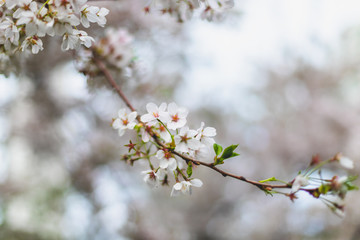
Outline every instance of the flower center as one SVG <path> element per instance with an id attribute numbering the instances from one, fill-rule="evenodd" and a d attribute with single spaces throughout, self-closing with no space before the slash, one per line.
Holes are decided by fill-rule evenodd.
<path id="1" fill-rule="evenodd" d="M 129 122 L 128 119 L 121 119 L 124 126 L 127 126 Z"/>
<path id="2" fill-rule="evenodd" d="M 172 121 L 176 122 L 180 119 L 179 118 L 177 114 L 170 116 L 172 117 Z"/>
<path id="3" fill-rule="evenodd" d="M 162 125 L 160 125 L 159 130 L 161 132 L 165 132 L 166 130 L 164 126 Z"/>
<path id="4" fill-rule="evenodd" d="M 153 112 L 153 116 L 156 118 L 159 118 L 159 113 L 157 112 Z"/>
<path id="5" fill-rule="evenodd" d="M 156 180 L 156 176 L 154 172 L 153 171 L 149 173 L 149 175 L 150 179 L 155 180 Z"/>
<path id="6" fill-rule="evenodd" d="M 166 151 L 165 153 L 164 151 L 164 157 L 169 160 L 171 157 L 171 153 Z"/>
<path id="7" fill-rule="evenodd" d="M 187 135 L 183 135 L 185 136 L 181 136 L 181 141 L 186 143 L 188 139 Z"/>

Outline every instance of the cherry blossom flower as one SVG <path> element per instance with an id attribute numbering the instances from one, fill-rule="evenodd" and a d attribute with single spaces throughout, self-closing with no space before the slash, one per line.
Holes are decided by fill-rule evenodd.
<path id="1" fill-rule="evenodd" d="M 36 36 L 29 36 L 31 37 L 27 37 L 23 42 L 20 48 L 23 52 L 24 51 L 28 48 L 27 47 L 31 46 L 32 50 L 31 50 L 33 54 L 37 54 L 40 50 L 43 50 L 43 44 L 41 39 L 40 39 Z"/>
<path id="2" fill-rule="evenodd" d="M 208 146 L 212 147 L 215 142 L 216 141 L 212 138 L 216 136 L 216 129 L 212 127 L 208 127 L 204 128 L 204 122 L 201 122 L 201 126 L 200 127 L 197 131 L 198 133 L 196 137 L 200 142 Z"/>
<path id="3" fill-rule="evenodd" d="M 99 12 L 97 14 L 98 18 L 96 22 L 97 22 L 99 26 L 104 27 L 105 23 L 106 25 L 106 20 L 105 16 L 109 13 L 109 10 L 105 8 L 101 8 Z"/>
<path id="4" fill-rule="evenodd" d="M 177 196 L 181 194 L 188 195 L 190 195 L 192 192 L 192 186 L 197 187 L 201 187 L 203 184 L 201 180 L 196 178 L 189 181 L 184 181 L 178 182 L 175 184 L 174 184 L 171 192 L 171 196 Z"/>
<path id="5" fill-rule="evenodd" d="M 175 130 L 184 126 L 185 126 L 186 122 L 187 122 L 186 118 L 188 114 L 188 110 L 185 108 L 178 108 L 178 106 L 174 103 L 170 103 L 168 106 L 168 111 L 170 116 L 170 120 L 167 124 L 167 127 L 172 130 Z"/>
<path id="6" fill-rule="evenodd" d="M 145 176 L 144 177 L 143 180 L 151 187 L 158 187 L 161 181 L 163 181 L 166 174 L 167 173 L 160 169 L 156 170 L 158 171 L 150 170 L 142 171 L 141 174 Z"/>
<path id="7" fill-rule="evenodd" d="M 66 33 L 63 38 L 63 42 L 61 46 L 61 49 L 64 51 L 71 49 L 78 49 L 82 43 L 84 46 L 89 47 L 91 46 L 91 42 L 95 41 L 92 37 L 88 36 L 86 32 L 84 31 L 74 30 L 70 33 Z"/>
<path id="8" fill-rule="evenodd" d="M 169 169 L 167 170 L 174 171 L 177 167 L 177 162 L 172 153 L 166 150 L 158 150 L 156 154 L 156 157 L 160 160 L 159 167 L 163 169 Z"/>
<path id="9" fill-rule="evenodd" d="M 80 16 L 81 14 L 80 20 L 82 24 L 85 28 L 88 28 L 90 26 L 90 22 L 94 23 L 98 23 L 98 25 L 104 27 L 105 23 L 106 25 L 106 20 L 105 16 L 109 13 L 109 10 L 105 8 L 103 8 L 99 9 L 99 7 L 93 6 L 84 5 L 80 10 Z"/>
<path id="10" fill-rule="evenodd" d="M 14 13 L 13 12 L 13 17 L 15 18 L 19 18 L 22 16 L 28 16 L 26 15 L 34 16 L 37 11 L 37 4 L 35 1 L 29 0 L 24 0 L 20 1 L 17 2 L 19 2 L 17 5 L 18 7 Z M 20 25 L 19 23 L 18 25 Z"/>
<path id="11" fill-rule="evenodd" d="M 126 129 L 132 129 L 134 128 L 136 124 L 136 120 L 137 112 L 132 112 L 129 114 L 128 115 L 126 109 L 120 109 L 118 113 L 118 118 L 116 118 L 112 124 L 112 126 L 114 129 L 118 129 L 119 136 L 125 135 L 124 134 Z"/>
<path id="12" fill-rule="evenodd" d="M 302 175 L 297 175 L 299 176 L 296 176 L 293 182 L 291 192 L 294 193 L 296 192 L 302 187 L 309 185 L 309 183 L 308 178 Z"/>
<path id="13" fill-rule="evenodd" d="M 5 18 L 0 24 L 0 29 L 6 30 L 3 32 L 5 38 L 4 45 L 4 46 L 6 50 L 10 50 L 12 42 L 14 45 L 18 45 L 19 37 L 20 36 L 19 31 L 17 27 L 13 21 L 9 18 Z"/>
<path id="14" fill-rule="evenodd" d="M 96 22 L 98 17 L 97 18 L 97 13 L 99 10 L 99 8 L 94 6 L 84 5 L 81 9 L 80 11 L 81 15 L 80 20 L 83 26 L 86 28 L 90 27 L 90 22 Z"/>
<path id="15" fill-rule="evenodd" d="M 147 123 L 147 125 L 152 126 L 159 122 L 156 120 L 159 120 L 158 119 L 164 123 L 167 123 L 169 119 L 169 116 L 167 112 L 166 111 L 167 104 L 166 103 L 162 103 L 159 107 L 155 104 L 153 103 L 148 103 L 146 106 L 148 113 L 141 116 L 141 121 Z"/>
<path id="16" fill-rule="evenodd" d="M 162 124 L 158 123 L 158 127 L 156 128 L 158 131 L 160 135 L 160 138 L 164 140 L 164 142 L 169 143 L 172 141 L 171 135 L 170 134 Z"/>
<path id="17" fill-rule="evenodd" d="M 213 160 L 215 156 L 215 154 L 213 150 L 213 147 L 208 145 L 202 145 L 199 149 L 195 151 L 196 160 L 197 159 L 206 162 L 213 162 Z"/>
<path id="18" fill-rule="evenodd" d="M 143 128 L 141 128 L 140 133 L 142 137 L 142 141 L 145 142 L 145 143 L 150 141 L 151 137 L 151 134 L 150 136 L 149 131 L 153 130 L 151 128 L 151 126 L 146 126 Z"/>
<path id="19" fill-rule="evenodd" d="M 198 150 L 201 146 L 201 144 L 199 140 L 194 137 L 198 134 L 198 132 L 194 130 L 190 130 L 189 127 L 186 126 L 181 128 L 179 134 L 174 137 L 175 143 L 176 143 L 176 147 L 175 150 L 184 153 L 189 152 L 189 148 L 191 150 Z"/>

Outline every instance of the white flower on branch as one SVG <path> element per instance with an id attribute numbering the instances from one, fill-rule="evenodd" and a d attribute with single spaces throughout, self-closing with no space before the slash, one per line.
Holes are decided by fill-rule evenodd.
<path id="1" fill-rule="evenodd" d="M 174 185 L 171 192 L 171 196 L 177 196 L 181 194 L 188 195 L 190 195 L 192 192 L 192 186 L 197 187 L 201 187 L 203 184 L 201 180 L 196 178 L 188 181 L 184 181 L 178 182 L 175 184 Z"/>
<path id="2" fill-rule="evenodd" d="M 168 123 L 167 122 L 167 127 L 172 130 L 175 130 L 184 126 L 185 126 L 186 122 L 187 122 L 186 118 L 188 114 L 188 110 L 185 108 L 180 107 L 180 108 L 174 103 L 170 103 L 168 106 L 168 110 L 170 117 L 170 119 Z"/>
<path id="3" fill-rule="evenodd" d="M 156 154 L 156 157 L 160 160 L 159 167 L 163 169 L 167 169 L 171 171 L 174 171 L 177 167 L 177 162 L 172 153 L 168 151 L 160 150 L 158 150 Z"/>
<path id="4" fill-rule="evenodd" d="M 11 43 L 15 45 L 18 45 L 19 37 L 19 31 L 17 27 L 13 21 L 9 18 L 5 18 L 0 24 L 0 29 L 4 30 L 3 35 L 4 33 L 3 37 L 5 38 L 4 42 L 0 42 L 0 43 L 4 44 L 5 50 L 9 51 L 11 47 Z"/>
<path id="5" fill-rule="evenodd" d="M 302 187 L 309 185 L 309 183 L 308 178 L 302 175 L 297 175 L 299 176 L 296 176 L 292 184 L 291 192 L 294 193 L 296 192 Z"/>
<path id="6" fill-rule="evenodd" d="M 36 36 L 29 36 L 31 37 L 27 37 L 23 42 L 20 48 L 23 52 L 24 51 L 30 46 L 32 50 L 31 50 L 33 54 L 37 54 L 40 50 L 43 50 L 43 44 L 41 39 Z"/>
<path id="7" fill-rule="evenodd" d="M 163 123 L 167 123 L 169 120 L 169 115 L 166 111 L 167 104 L 166 103 L 162 103 L 159 107 L 155 104 L 153 103 L 148 103 L 146 106 L 148 113 L 141 116 L 141 121 L 145 123 L 147 123 L 147 125 L 151 126 L 155 125 L 158 121 L 159 120 L 163 122 Z"/>
<path id="8" fill-rule="evenodd" d="M 212 147 L 215 142 L 216 141 L 212 138 L 216 136 L 216 129 L 212 127 L 208 127 L 204 128 L 204 122 L 201 122 L 201 126 L 200 127 L 197 131 L 198 133 L 196 137 L 199 141 L 207 146 Z"/>
<path id="9" fill-rule="evenodd" d="M 19 6 L 15 12 L 13 13 L 13 17 L 15 18 L 19 18 L 23 16 L 35 16 L 35 14 L 37 11 L 37 4 L 35 1 L 29 0 L 21 0 L 23 1 L 18 1 L 17 6 Z"/>
<path id="10" fill-rule="evenodd" d="M 156 173 L 152 170 L 145 170 L 147 171 L 142 171 L 141 174 L 144 175 L 144 179 L 143 177 L 144 182 L 146 182 L 150 187 L 154 187 L 158 185 L 158 180 L 156 176 Z"/>
<path id="11" fill-rule="evenodd" d="M 171 136 L 170 134 L 164 126 L 160 123 L 158 123 L 158 127 L 155 128 L 158 130 L 158 131 L 161 139 L 165 141 L 163 142 L 170 143 L 172 140 Z"/>
<path id="12" fill-rule="evenodd" d="M 186 126 L 181 128 L 179 134 L 174 137 L 176 145 L 176 146 L 175 150 L 184 153 L 188 153 L 190 149 L 191 150 L 198 150 L 201 146 L 202 145 L 199 140 L 194 137 L 198 134 L 198 132 L 194 130 L 190 130 L 189 127 Z"/>
<path id="13" fill-rule="evenodd" d="M 99 8 L 95 6 L 91 6 L 85 5 L 80 9 L 80 13 L 81 17 L 80 20 L 82 24 L 85 28 L 88 28 L 90 26 L 90 22 L 94 23 L 98 23 L 99 26 L 104 27 L 105 23 L 106 25 L 106 20 L 105 16 L 109 13 L 109 10 L 105 8 L 103 8 L 99 9 Z"/>
<path id="14" fill-rule="evenodd" d="M 79 45 L 84 45 L 89 48 L 94 41 L 95 41 L 92 37 L 88 36 L 86 32 L 84 31 L 74 30 L 70 33 L 65 33 L 65 34 L 63 38 L 63 42 L 61 46 L 61 48 L 63 51 L 71 49 L 77 49 L 81 46 Z"/>
<path id="15" fill-rule="evenodd" d="M 112 126 L 114 129 L 118 129 L 119 136 L 125 135 L 124 134 L 126 129 L 132 129 L 134 128 L 136 124 L 136 120 L 137 112 L 131 112 L 129 115 L 126 110 L 127 109 L 120 109 L 118 113 L 118 117 L 113 121 Z"/>
<path id="16" fill-rule="evenodd" d="M 97 22 L 99 26 L 104 27 L 104 24 L 105 26 L 107 20 L 106 20 L 105 16 L 109 13 L 109 10 L 105 8 L 101 8 L 99 12 L 97 14 L 98 17 L 96 22 Z"/>

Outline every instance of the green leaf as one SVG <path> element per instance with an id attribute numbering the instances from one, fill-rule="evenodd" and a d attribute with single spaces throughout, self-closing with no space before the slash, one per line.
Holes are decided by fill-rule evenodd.
<path id="1" fill-rule="evenodd" d="M 355 190 L 359 190 L 359 187 L 353 184 L 352 182 L 356 180 L 359 177 L 357 176 L 348 176 L 347 179 L 344 184 L 347 188 L 348 191 Z"/>
<path id="2" fill-rule="evenodd" d="M 269 178 L 264 180 L 259 181 L 260 183 L 272 181 L 277 181 L 277 180 L 275 177 L 271 177 L 273 178 Z"/>
<path id="3" fill-rule="evenodd" d="M 232 152 L 239 146 L 237 145 L 230 145 L 230 146 L 226 148 L 220 158 L 223 160 L 233 157 L 238 156 L 239 154 Z"/>
<path id="4" fill-rule="evenodd" d="M 192 163 L 189 161 L 188 163 L 187 174 L 189 178 L 191 177 L 192 173 Z"/>
<path id="5" fill-rule="evenodd" d="M 347 177 L 347 182 L 351 182 L 356 180 L 358 177 L 359 176 L 351 176 L 351 175 Z"/>
<path id="6" fill-rule="evenodd" d="M 214 151 L 216 155 L 216 156 L 220 155 L 223 149 L 223 147 L 222 146 L 215 143 L 214 142 L 213 147 Z"/>
<path id="7" fill-rule="evenodd" d="M 350 182 L 345 182 L 345 186 L 346 185 L 348 191 L 357 190 L 359 190 L 359 187 Z"/>

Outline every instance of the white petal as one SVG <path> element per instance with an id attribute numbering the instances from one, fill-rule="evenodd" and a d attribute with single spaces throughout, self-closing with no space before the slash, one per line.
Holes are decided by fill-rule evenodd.
<path id="1" fill-rule="evenodd" d="M 200 179 L 195 179 L 197 178 L 190 180 L 190 184 L 191 182 L 192 186 L 196 187 L 200 187 L 204 184 L 203 183 Z"/>
<path id="2" fill-rule="evenodd" d="M 170 158 L 168 161 L 168 170 L 173 171 L 177 168 L 177 163 L 175 159 L 174 158 Z"/>
<path id="3" fill-rule="evenodd" d="M 174 188 L 173 186 L 170 196 L 173 197 L 178 196 L 180 192 L 179 191 L 174 189 Z"/>
<path id="4" fill-rule="evenodd" d="M 163 159 L 165 155 L 163 150 L 158 150 L 156 154 L 156 157 L 159 159 Z"/>
<path id="5" fill-rule="evenodd" d="M 187 132 L 187 136 L 190 138 L 193 137 L 199 133 L 195 130 L 190 130 Z"/>
<path id="6" fill-rule="evenodd" d="M 98 15 L 103 17 L 107 15 L 109 12 L 110 11 L 106 8 L 101 8 L 99 12 L 98 11 Z"/>
<path id="7" fill-rule="evenodd" d="M 112 127 L 115 129 L 117 129 L 121 127 L 122 125 L 122 124 L 121 120 L 117 118 L 117 120 L 116 118 L 112 124 Z"/>
<path id="8" fill-rule="evenodd" d="M 177 104 L 173 102 L 168 105 L 168 110 L 171 115 L 173 115 L 177 113 L 178 109 L 177 105 L 175 105 Z"/>
<path id="9" fill-rule="evenodd" d="M 306 186 L 309 185 L 309 182 L 307 177 L 301 175 L 297 175 L 299 176 L 296 176 L 292 186 L 292 188 L 291 192 L 297 192 L 302 186 Z"/>
<path id="10" fill-rule="evenodd" d="M 159 120 L 163 122 L 163 123 L 167 123 L 171 121 L 171 118 L 168 112 L 159 112 Z"/>
<path id="11" fill-rule="evenodd" d="M 135 120 L 137 116 L 137 112 L 135 111 L 133 112 L 131 112 L 128 116 L 128 120 L 130 121 L 134 121 Z"/>
<path id="12" fill-rule="evenodd" d="M 120 109 L 118 112 L 119 119 L 120 118 L 124 118 L 126 115 L 126 109 L 122 108 L 124 109 Z"/>
<path id="13" fill-rule="evenodd" d="M 212 127 L 206 127 L 203 132 L 203 135 L 207 137 L 212 137 L 216 136 L 216 129 Z"/>
<path id="14" fill-rule="evenodd" d="M 159 111 L 164 112 L 166 111 L 167 104 L 165 103 L 161 103 L 161 105 L 159 107 Z"/>
<path id="15" fill-rule="evenodd" d="M 160 168 L 164 169 L 168 167 L 169 163 L 169 161 L 165 159 L 161 159 L 159 164 Z"/>
<path id="16" fill-rule="evenodd" d="M 179 183 L 176 183 L 173 187 L 173 189 L 178 190 L 178 191 L 182 188 L 182 184 L 178 182 Z"/>
<path id="17" fill-rule="evenodd" d="M 149 137 L 149 133 L 148 135 L 145 131 L 142 135 L 142 141 L 145 142 L 149 142 L 150 138 Z"/>
<path id="18" fill-rule="evenodd" d="M 153 113 L 157 113 L 158 111 L 158 106 L 157 108 L 156 104 L 152 103 L 148 103 L 146 106 L 147 111 L 151 114 Z"/>
<path id="19" fill-rule="evenodd" d="M 137 125 L 136 124 L 135 122 L 131 122 L 127 124 L 127 128 L 130 129 L 135 129 L 133 128 Z"/>
<path id="20" fill-rule="evenodd" d="M 145 122 L 149 122 L 155 120 L 155 117 L 151 114 L 145 114 L 143 115 L 142 115 L 140 119 L 142 120 L 140 121 L 147 123 Z"/>
<path id="21" fill-rule="evenodd" d="M 340 157 L 339 161 L 342 166 L 348 169 L 353 169 L 354 167 L 354 163 L 350 158 L 346 157 L 342 157 L 344 156 Z"/>
<path id="22" fill-rule="evenodd" d="M 180 129 L 179 135 L 181 136 L 185 136 L 183 135 L 187 134 L 188 130 L 189 132 L 189 127 L 187 126 L 183 127 Z"/>
<path id="23" fill-rule="evenodd" d="M 182 142 L 178 144 L 177 144 L 175 148 L 175 150 L 180 152 L 185 153 L 189 151 L 189 150 L 186 144 Z"/>
<path id="24" fill-rule="evenodd" d="M 181 118 L 186 118 L 188 114 L 188 110 L 185 108 L 179 108 L 178 111 L 178 116 Z"/>

